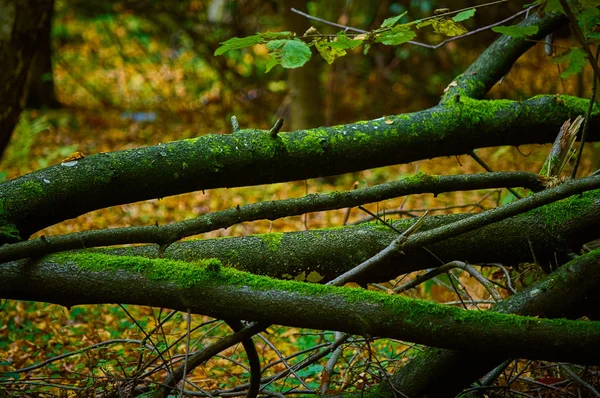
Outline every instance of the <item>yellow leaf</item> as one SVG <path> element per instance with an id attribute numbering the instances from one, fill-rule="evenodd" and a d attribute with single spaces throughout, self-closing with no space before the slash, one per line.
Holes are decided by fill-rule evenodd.
<path id="1" fill-rule="evenodd" d="M 454 21 L 450 19 L 446 19 L 440 18 L 441 19 L 436 19 L 432 22 L 432 26 L 435 32 L 443 34 L 450 37 L 462 35 L 468 33 L 467 29 L 460 23 Z"/>
<path id="2" fill-rule="evenodd" d="M 75 152 L 74 152 L 66 158 L 61 161 L 63 163 L 69 162 L 81 159 L 85 157 L 85 156 L 82 152 L 78 151 L 77 151 Z"/>

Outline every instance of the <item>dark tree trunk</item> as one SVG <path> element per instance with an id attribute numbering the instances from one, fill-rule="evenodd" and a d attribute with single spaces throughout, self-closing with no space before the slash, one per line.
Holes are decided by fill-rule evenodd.
<path id="1" fill-rule="evenodd" d="M 289 107 L 289 115 L 287 118 L 291 121 L 285 125 L 284 129 L 288 131 L 293 131 L 297 130 L 322 126 L 324 121 L 323 102 L 323 95 L 320 80 L 320 73 L 322 62 L 318 54 L 313 54 L 312 59 L 305 65 L 302 68 L 290 69 L 288 73 L 288 81 L 291 100 Z M 310 22 L 304 17 L 291 11 L 292 8 L 306 11 L 306 0 L 282 1 L 282 13 L 286 29 L 296 33 L 299 37 L 311 26 Z"/>
<path id="2" fill-rule="evenodd" d="M 30 73 L 30 85 L 26 105 L 27 108 L 37 108 L 35 109 L 46 108 L 55 109 L 61 106 L 56 96 L 54 85 L 52 64 L 51 60 L 52 54 L 51 41 L 52 15 L 54 0 L 49 0 L 52 4 L 50 10 L 50 17 L 44 19 L 42 27 L 43 31 L 40 37 L 37 47 L 37 51 L 32 62 Z"/>
<path id="3" fill-rule="evenodd" d="M 4 152 L 10 140 L 11 135 L 17 123 L 21 112 L 25 106 L 30 80 L 31 66 L 43 40 L 43 36 L 48 34 L 48 21 L 52 18 L 53 0 L 0 0 L 0 63 L 2 67 L 0 71 L 0 158 Z"/>

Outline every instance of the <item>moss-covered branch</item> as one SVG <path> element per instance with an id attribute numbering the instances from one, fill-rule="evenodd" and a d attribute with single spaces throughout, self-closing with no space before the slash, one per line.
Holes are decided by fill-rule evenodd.
<path id="1" fill-rule="evenodd" d="M 202 240 L 187 241 L 174 243 L 164 253 L 165 257 L 188 261 L 196 261 L 208 258 L 219 258 L 224 264 L 253 273 L 283 279 L 307 280 L 313 282 L 326 282 L 342 274 L 381 251 L 398 235 L 389 228 L 375 223 L 339 228 Z M 508 264 L 534 261 L 534 256 L 545 269 L 551 269 L 567 261 L 573 252 L 577 252 L 582 245 L 600 236 L 597 226 L 600 222 L 600 191 L 596 190 L 553 203 L 525 213 L 434 244 L 427 244 L 427 248 L 444 261 L 461 260 L 474 264 L 482 262 L 498 262 Z M 355 281 L 362 283 L 391 279 L 402 273 L 438 266 L 439 262 L 417 245 L 418 241 L 405 248 L 406 254 L 381 263 L 378 267 L 363 274 Z M 429 233 L 436 228 L 447 226 L 449 231 L 442 232 L 450 234 L 452 223 L 463 220 L 468 221 L 473 215 L 428 216 L 419 234 L 429 240 Z M 138 255 L 150 257 L 158 256 L 158 246 L 139 246 L 130 248 L 112 249 L 103 249 L 102 252 L 118 255 Z M 403 231 L 413 223 L 410 219 L 393 223 L 398 230 Z"/>
<path id="2" fill-rule="evenodd" d="M 466 98 L 419 112 L 340 126 L 283 133 L 273 139 L 266 131 L 245 130 L 229 135 L 211 135 L 144 148 L 92 155 L 78 161 L 54 166 L 35 172 L 0 185 L 0 217 L 5 227 L 19 232 L 21 240 L 47 226 L 99 208 L 208 188 L 230 187 L 295 180 L 330 175 L 439 156 L 457 155 L 482 147 L 531 143 L 552 142 L 561 124 L 568 118 L 585 112 L 588 101 L 571 97 L 539 96 L 522 102 L 508 101 L 479 101 Z M 590 131 L 600 131 L 600 116 L 596 108 L 590 127 Z M 598 134 L 590 139 L 600 138 Z"/>
<path id="3" fill-rule="evenodd" d="M 193 264 L 178 261 L 135 257 L 120 258 L 107 255 L 86 253 L 49 256 L 39 263 L 15 262 L 1 265 L 3 277 L 0 281 L 0 289 L 7 298 L 44 300 L 68 306 L 87 303 L 124 303 L 156 306 L 194 312 L 220 318 L 244 319 L 273 324 L 342 331 L 355 334 L 395 338 L 433 346 L 487 354 L 583 363 L 596 363 L 600 345 L 600 323 L 520 317 L 484 311 L 468 311 L 414 299 L 364 290 L 276 280 L 240 272 L 221 266 L 217 259 Z"/>
<path id="4" fill-rule="evenodd" d="M 600 252 L 596 251 L 580 257 L 566 264 L 537 284 L 511 297 L 494 307 L 493 311 L 551 318 L 563 317 L 576 318 L 582 315 L 589 315 L 589 310 L 593 308 L 598 315 L 597 304 L 599 299 L 600 273 L 597 269 L 600 265 Z M 487 355 L 430 348 L 421 353 L 386 382 L 379 385 L 372 392 L 379 397 L 394 397 L 397 390 L 411 397 L 453 397 L 512 355 Z M 498 345 L 505 344 L 499 340 Z"/>
<path id="5" fill-rule="evenodd" d="M 0 263 L 27 257 L 36 257 L 61 251 L 122 244 L 143 243 L 154 243 L 165 246 L 186 237 L 232 226 L 239 223 L 264 219 L 270 220 L 312 212 L 351 207 L 417 193 L 431 193 L 435 194 L 460 190 L 471 190 L 521 186 L 537 192 L 544 188 L 545 179 L 537 174 L 525 172 L 506 172 L 502 173 L 488 173 L 469 175 L 445 176 L 428 175 L 421 173 L 409 178 L 346 192 L 335 192 L 324 194 L 311 194 L 301 198 L 256 203 L 207 214 L 197 218 L 161 226 L 144 226 L 96 230 L 42 238 L 0 246 Z"/>
<path id="6" fill-rule="evenodd" d="M 502 35 L 481 54 L 476 61 L 471 64 L 467 70 L 456 78 L 454 82 L 444 96 L 444 101 L 453 100 L 456 95 L 465 96 L 473 98 L 483 98 L 496 82 L 509 73 L 513 65 L 521 55 L 549 34 L 568 23 L 567 19 L 563 14 L 556 12 L 547 13 L 542 17 L 535 11 L 531 11 L 529 17 L 517 25 L 523 27 L 537 26 L 537 32 L 531 36 L 518 38 Z"/>
<path id="7" fill-rule="evenodd" d="M 217 258 L 224 264 L 253 273 L 283 279 L 317 282 L 328 281 L 342 274 L 381 251 L 398 235 L 389 228 L 375 223 L 337 228 L 285 233 L 275 233 L 251 236 L 187 241 L 174 243 L 164 253 L 164 257 L 187 261 L 198 261 L 209 258 Z M 481 262 L 498 262 L 508 264 L 533 261 L 535 256 L 540 264 L 546 269 L 556 268 L 556 261 L 562 264 L 585 243 L 599 237 L 600 211 L 600 191 L 590 191 L 478 229 L 434 244 L 427 245 L 428 249 L 444 261 L 460 260 L 475 264 Z M 391 279 L 404 272 L 439 266 L 438 261 L 427 252 L 417 247 L 405 251 L 405 255 L 393 258 L 359 277 L 356 281 L 362 283 Z M 427 235 L 429 231 L 463 220 L 469 220 L 473 215 L 428 216 L 420 233 Z M 111 249 L 100 249 L 104 253 L 118 255 L 130 255 L 157 257 L 159 253 L 158 245 Z M 409 227 L 413 221 L 407 220 L 393 223 L 401 231 Z"/>

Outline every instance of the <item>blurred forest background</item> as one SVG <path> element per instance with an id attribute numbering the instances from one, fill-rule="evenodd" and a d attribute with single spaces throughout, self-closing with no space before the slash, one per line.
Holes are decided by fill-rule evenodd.
<path id="1" fill-rule="evenodd" d="M 410 45 L 374 47 L 365 55 L 359 50 L 328 65 L 316 56 L 302 68 L 287 71 L 278 66 L 266 74 L 267 55 L 264 46 L 213 56 L 220 43 L 230 38 L 248 36 L 256 32 L 291 30 L 300 35 L 313 25 L 323 33 L 335 33 L 339 30 L 289 11 L 293 7 L 332 22 L 366 30 L 378 28 L 385 18 L 407 11 L 410 20 L 431 16 L 435 9 L 448 6 L 459 9 L 483 3 L 470 0 L 381 1 L 349 0 L 316 1 L 212 0 L 161 1 L 157 0 L 55 0 L 53 19 L 37 58 L 27 110 L 23 114 L 0 163 L 0 180 L 7 180 L 56 163 L 76 151 L 88 154 L 140 147 L 212 133 L 231 133 L 231 116 L 235 115 L 241 127 L 269 129 L 280 116 L 286 119 L 283 131 L 352 122 L 425 109 L 437 104 L 445 87 L 473 61 L 499 35 L 489 30 L 432 49 Z M 23 384 L 23 388 L 59 395 L 60 384 L 73 386 L 75 395 L 87 388 L 102 389 L 136 358 L 136 350 L 126 340 L 140 340 L 159 323 L 155 344 L 172 347 L 171 355 L 181 354 L 187 325 L 185 314 L 177 314 L 165 323 L 158 322 L 168 311 L 128 306 L 86 306 L 69 309 L 41 303 L 2 301 L 0 316 L 0 370 L 22 368 L 61 354 L 114 338 L 125 340 L 55 362 L 35 371 L 39 381 L 52 381 L 54 388 Z M 360 187 L 411 176 L 416 170 L 445 175 L 484 171 L 472 158 L 464 157 L 437 159 L 294 183 L 205 191 L 99 210 L 41 231 L 37 236 L 120 226 L 163 224 L 242 204 L 301 196 L 307 193 L 351 189 L 356 181 Z M 561 69 L 539 44 L 522 57 L 487 98 L 524 99 L 539 93 L 563 93 L 590 98 L 591 69 L 586 66 L 583 73 L 564 80 L 559 77 Z M 366 207 L 373 211 L 397 211 L 397 217 L 420 215 L 425 208 L 435 209 L 432 214 L 479 211 L 513 200 L 509 193 L 499 190 L 493 193 L 473 191 L 438 195 L 417 195 Z M 272 221 L 259 221 L 209 233 L 207 237 L 240 235 L 343 225 L 346 212 L 342 210 Z M 494 170 L 540 170 L 549 146 L 491 148 L 478 151 Z M 231 361 L 245 354 L 237 348 L 197 369 L 189 379 L 206 389 L 231 387 L 248 373 Z M 277 362 L 279 353 L 288 354 L 313 347 L 332 336 L 293 329 L 272 329 L 269 335 L 280 351 L 272 350 L 267 342 L 259 342 L 264 360 Z M 469 31 L 494 23 L 521 11 L 527 1 L 510 1 L 480 10 L 465 25 Z M 365 360 L 365 343 L 357 342 L 355 352 L 348 352 L 347 373 L 336 379 L 336 388 L 369 384 L 376 376 L 352 364 Z M 423 284 L 414 295 L 442 302 L 457 301 L 456 295 L 443 284 L 433 281 Z M 206 344 L 228 330 L 198 315 L 193 320 Z M 378 350 L 390 367 L 403 349 L 418 349 L 397 342 L 379 342 Z M 512 388 L 529 391 L 544 383 L 556 382 L 555 374 L 539 365 L 531 376 L 539 384 L 522 383 Z M 416 41 L 435 45 L 446 38 L 428 29 L 420 29 Z M 554 37 L 558 49 L 576 45 L 567 26 Z M 308 369 L 303 375 L 312 388 L 319 387 L 322 364 Z M 475 300 L 486 295 L 482 287 L 465 278 Z M 583 172 L 591 170 L 593 159 L 592 148 L 588 148 L 582 162 Z M 367 215 L 353 209 L 348 222 L 353 222 Z M 530 284 L 530 280 L 515 278 L 522 285 Z M 284 366 L 279 362 L 273 366 L 274 372 Z M 291 379 L 277 383 L 295 385 Z"/>

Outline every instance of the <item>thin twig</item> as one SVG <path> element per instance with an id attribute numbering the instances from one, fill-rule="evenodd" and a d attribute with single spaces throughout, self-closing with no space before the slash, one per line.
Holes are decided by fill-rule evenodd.
<path id="1" fill-rule="evenodd" d="M 487 171 L 489 172 L 493 172 L 493 170 L 488 166 L 486 162 L 482 159 L 472 150 L 468 154 L 480 165 Z M 518 199 L 522 198 L 515 190 L 509 187 L 507 189 Z"/>
<path id="2" fill-rule="evenodd" d="M 594 396 L 600 398 L 600 392 L 596 388 L 582 379 L 577 373 L 572 370 L 569 364 L 559 364 L 560 369 L 566 373 L 569 377 L 572 380 L 576 383 L 590 391 Z"/>
<path id="3" fill-rule="evenodd" d="M 411 40 L 407 42 L 409 44 L 434 50 L 450 42 L 469 36 L 488 30 L 493 27 L 503 24 L 512 20 L 538 6 L 539 5 L 534 5 L 511 16 L 505 19 L 489 25 L 474 30 L 462 35 L 452 37 L 444 40 L 436 45 L 432 45 Z M 337 27 L 348 31 L 352 31 L 361 34 L 367 34 L 369 31 L 335 23 L 330 21 L 315 17 L 291 7 L 291 11 L 292 11 L 301 15 L 309 19 L 315 20 L 331 26 Z M 462 10 L 457 10 L 450 13 L 456 13 Z M 428 19 L 428 17 L 420 20 L 421 21 Z M 475 7 L 470 7 L 464 10 L 470 9 Z M 442 15 L 437 15 L 434 17 L 438 17 Z M 500 2 L 505 2 L 505 0 Z"/>
<path id="4" fill-rule="evenodd" d="M 595 100 L 596 94 L 597 84 L 597 80 L 595 77 L 592 84 L 590 101 L 588 107 L 582 130 L 580 145 L 572 173 L 570 178 L 576 178 L 578 168 L 582 155 L 582 154 L 587 137 L 589 122 L 591 118 Z M 598 46 L 596 50 L 596 63 L 600 54 L 600 46 Z M 596 69 L 594 69 L 593 73 L 596 74 Z M 590 62 L 594 62 L 594 60 L 590 60 Z"/>
<path id="5" fill-rule="evenodd" d="M 402 254 L 402 248 L 409 237 L 421 227 L 428 213 L 426 211 L 418 220 L 391 242 L 388 246 L 378 253 L 350 270 L 327 283 L 329 285 L 341 285 L 349 281 L 357 275 L 398 254 Z"/>

